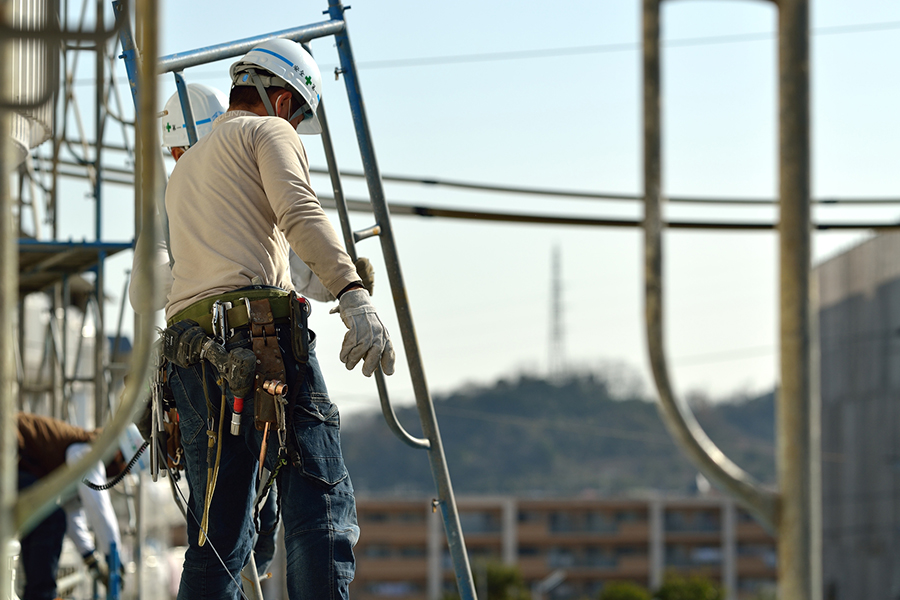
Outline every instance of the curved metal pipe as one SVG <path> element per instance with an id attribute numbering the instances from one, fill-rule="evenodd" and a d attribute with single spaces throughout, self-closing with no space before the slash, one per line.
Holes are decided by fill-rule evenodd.
<path id="1" fill-rule="evenodd" d="M 417 438 L 408 433 L 399 422 L 389 397 L 384 375 L 379 366 L 375 373 L 376 384 L 378 389 L 382 412 L 389 429 L 403 442 L 412 448 L 427 450 L 431 448 L 431 443 L 429 439 Z"/>
<path id="2" fill-rule="evenodd" d="M 338 215 L 346 249 L 354 263 L 358 257 L 355 246 L 356 242 L 350 221 L 347 203 L 344 195 L 334 151 L 324 105 L 321 101 L 317 110 L 317 114 L 322 127 L 322 138 L 328 170 L 332 184 L 334 200 Z M 416 438 L 407 432 L 400 423 L 391 404 L 383 372 L 379 366 L 374 373 L 383 415 L 390 430 L 404 443 L 416 449 L 427 449 L 431 447 L 431 442 L 427 439 Z"/>
<path id="3" fill-rule="evenodd" d="M 29 530 L 51 511 L 57 497 L 75 485 L 91 466 L 105 457 L 116 443 L 119 436 L 131 421 L 149 373 L 152 339 L 152 323 L 149 317 L 142 317 L 136 341 L 131 373 L 121 405 L 92 447 L 91 451 L 70 467 L 61 467 L 35 485 L 20 494 L 15 505 L 15 528 L 21 533 Z M 141 192 L 142 234 L 153 240 L 156 236 L 155 219 L 156 163 L 155 158 L 158 148 L 155 104 L 157 89 L 154 65 L 146 60 L 141 69 L 140 109 L 138 115 L 140 120 L 142 185 Z M 154 0 L 139 0 L 137 18 L 139 24 L 145 24 L 145 52 L 151 56 L 157 55 L 157 22 L 158 8 Z M 155 285 L 152 269 L 147 265 L 139 274 L 148 286 Z"/>
<path id="4" fill-rule="evenodd" d="M 441 508 L 450 555 L 454 568 L 458 590 L 462 600 L 476 600 L 477 596 L 451 481 L 433 403 L 427 385 L 424 369 L 402 273 L 379 169 L 369 129 L 349 38 L 346 31 L 335 35 L 344 80 L 352 113 L 373 210 L 381 232 L 379 236 L 387 270 L 402 339 L 406 353 L 420 420 L 424 434 L 431 444 L 427 452 L 439 499 L 436 505 Z M 329 15 L 335 20 L 342 20 L 345 8 L 339 0 L 329 0 Z"/>
<path id="5" fill-rule="evenodd" d="M 740 500 L 773 532 L 777 526 L 778 497 L 773 491 L 765 489 L 748 474 L 729 459 L 709 438 L 702 429 L 688 406 L 675 398 L 670 381 L 663 340 L 662 244 L 661 179 L 661 120 L 660 97 L 659 24 L 659 0 L 643 0 L 644 124 L 645 228 L 645 313 L 649 358 L 660 401 L 659 408 L 667 428 L 678 444 L 706 476 Z"/>

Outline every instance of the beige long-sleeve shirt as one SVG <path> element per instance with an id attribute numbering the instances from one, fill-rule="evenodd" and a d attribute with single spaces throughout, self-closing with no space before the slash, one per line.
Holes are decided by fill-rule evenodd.
<path id="1" fill-rule="evenodd" d="M 181 157 L 170 178 L 166 193 L 166 205 L 169 221 L 174 280 L 166 308 L 167 319 L 198 300 L 250 285 L 257 275 L 264 284 L 292 290 L 288 261 L 288 246 L 292 247 L 334 296 L 360 278 L 310 185 L 307 156 L 298 136 L 288 121 L 275 117 L 262 117 L 247 111 L 229 111 L 214 122 L 212 131 Z"/>

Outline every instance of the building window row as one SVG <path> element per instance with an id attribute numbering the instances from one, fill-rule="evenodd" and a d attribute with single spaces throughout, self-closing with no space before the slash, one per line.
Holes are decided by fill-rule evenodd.
<path id="1" fill-rule="evenodd" d="M 402 597 L 422 594 L 424 591 L 423 586 L 413 582 L 407 581 L 380 581 L 369 583 L 366 587 L 366 592 L 372 596 L 385 597 Z"/>
<path id="2" fill-rule="evenodd" d="M 371 524 L 382 523 L 406 523 L 415 524 L 424 522 L 426 514 L 424 510 L 418 511 L 404 511 L 400 512 L 388 511 L 361 511 L 359 515 L 359 519 L 361 523 Z"/>
<path id="3" fill-rule="evenodd" d="M 425 546 L 415 545 L 403 545 L 399 546 L 387 544 L 381 544 L 373 543 L 360 546 L 355 551 L 358 555 L 370 558 L 377 558 L 381 559 L 394 558 L 417 558 L 426 556 L 427 552 Z"/>
<path id="4" fill-rule="evenodd" d="M 777 553 L 775 547 L 771 544 L 758 544 L 738 543 L 736 552 L 739 557 L 751 557 L 761 559 L 767 567 L 775 568 L 777 564 Z"/>
<path id="5" fill-rule="evenodd" d="M 723 554 L 721 546 L 710 546 L 706 545 L 692 546 L 681 544 L 666 544 L 665 553 L 665 561 L 667 566 L 679 567 L 688 566 L 700 566 L 721 565 L 723 560 Z"/>
<path id="6" fill-rule="evenodd" d="M 545 511 L 523 510 L 518 512 L 518 521 L 521 525 L 534 523 L 545 524 L 550 532 L 562 533 L 583 532 L 615 533 L 623 523 L 647 522 L 647 514 L 638 510 L 574 511 Z"/>
<path id="7" fill-rule="evenodd" d="M 721 516 L 719 510 L 666 510 L 664 519 L 666 532 L 716 532 L 721 530 Z"/>

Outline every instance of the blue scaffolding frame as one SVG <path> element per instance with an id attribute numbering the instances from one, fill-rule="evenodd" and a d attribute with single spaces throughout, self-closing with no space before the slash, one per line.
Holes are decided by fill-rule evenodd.
<path id="1" fill-rule="evenodd" d="M 318 115 L 323 127 L 322 138 L 337 209 L 347 251 L 354 260 L 357 256 L 355 244 L 363 239 L 375 236 L 379 237 L 412 381 L 415 398 L 424 437 L 417 438 L 409 434 L 399 422 L 391 404 L 384 375 L 380 368 L 375 371 L 375 377 L 383 414 L 390 430 L 408 446 L 427 452 L 437 492 L 434 509 L 440 508 L 453 567 L 461 600 L 476 600 L 476 594 L 454 494 L 432 399 L 426 383 L 423 364 L 400 264 L 381 176 L 367 119 L 360 84 L 344 17 L 345 8 L 340 0 L 328 0 L 327 21 L 164 56 L 157 60 L 157 73 L 173 73 L 184 115 L 189 140 L 193 142 L 197 137 L 183 74 L 184 69 L 242 55 L 264 40 L 283 38 L 305 44 L 316 38 L 334 36 L 340 60 L 339 72 L 344 79 L 376 225 L 360 231 L 351 231 L 347 204 L 344 197 L 323 104 L 319 104 Z M 133 96 L 137 98 L 138 53 L 127 29 L 123 28 L 120 33 L 125 64 Z M 120 0 L 115 0 L 113 4 L 117 13 L 121 10 Z"/>

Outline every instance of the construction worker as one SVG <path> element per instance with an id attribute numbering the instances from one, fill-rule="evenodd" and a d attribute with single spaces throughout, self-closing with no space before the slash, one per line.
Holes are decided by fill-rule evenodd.
<path id="1" fill-rule="evenodd" d="M 21 539 L 21 566 L 25 579 L 23 600 L 51 600 L 57 597 L 56 580 L 58 566 L 64 536 L 68 533 L 92 575 L 105 585 L 109 585 L 108 561 L 114 543 L 118 551 L 122 548 L 118 522 L 112 506 L 108 491 L 93 489 L 84 484 L 78 484 L 77 496 L 68 499 Z M 73 464 L 90 450 L 90 445 L 99 434 L 99 430 L 89 431 L 54 418 L 20 412 L 17 419 L 18 461 L 18 490 L 30 487 L 62 465 Z M 97 485 L 106 484 L 106 477 L 120 473 L 125 468 L 125 453 L 129 460 L 134 453 L 127 450 L 134 447 L 134 435 L 140 440 L 140 434 L 134 429 L 123 436 L 119 450 L 106 466 L 99 462 L 85 475 L 85 479 Z M 93 537 L 87 529 L 88 524 L 93 532 Z"/>
<path id="2" fill-rule="evenodd" d="M 258 456 L 277 483 L 286 550 L 288 595 L 292 600 L 345 598 L 356 567 L 352 549 L 359 535 L 352 486 L 341 454 L 338 409 L 329 398 L 315 354 L 314 334 L 301 326 L 292 327 L 289 314 L 302 321 L 301 305 L 289 293 L 288 245 L 308 265 L 339 303 L 336 311 L 348 329 L 339 356 L 349 370 L 361 361 L 363 374 L 369 377 L 379 366 L 388 376 L 394 372 L 394 349 L 357 272 L 311 188 L 306 153 L 296 133 L 320 133 L 321 127 L 316 116 L 322 79 L 314 60 L 300 45 L 283 39 L 261 42 L 230 68 L 233 85 L 227 113 L 215 120 L 212 131 L 181 157 L 169 180 L 166 196 L 174 280 L 165 311 L 170 332 L 177 333 L 194 321 L 210 333 L 210 310 L 229 301 L 226 348 L 251 348 L 260 360 L 256 373 L 268 383 L 244 399 L 244 421 L 238 421 L 239 436 L 229 435 L 222 422 L 241 416 L 226 385 L 219 400 L 217 374 L 205 360 L 185 367 L 170 362 L 168 379 L 178 411 L 190 493 L 189 543 L 178 598 L 239 598 L 240 573 L 251 551 L 253 502 L 258 488 Z M 268 409 L 279 415 L 273 422 L 261 420 Z"/>
<path id="3" fill-rule="evenodd" d="M 129 299 L 136 312 L 147 314 L 163 308 L 173 281 L 166 245 L 164 241 L 157 244 L 151 263 L 157 282 L 156 293 L 152 294 L 142 288 L 142 278 L 137 275 L 142 264 L 140 252 L 136 250 L 133 267 L 133 276 L 129 284 Z M 191 83 L 186 86 L 188 91 L 198 140 L 212 131 L 212 122 L 227 110 L 228 99 L 221 91 L 203 84 Z M 161 142 L 176 162 L 189 149 L 189 140 L 179 94 L 176 92 L 169 97 L 161 114 Z M 279 523 L 276 517 L 277 492 L 273 489 L 260 510 L 260 530 L 253 554 L 258 573 L 265 573 L 273 558 Z M 289 251 L 289 267 L 294 290 L 306 297 L 322 302 L 329 302 L 337 300 L 294 251 Z M 364 286 L 372 294 L 374 287 L 374 270 L 368 258 L 360 257 L 355 262 L 355 266 Z"/>

